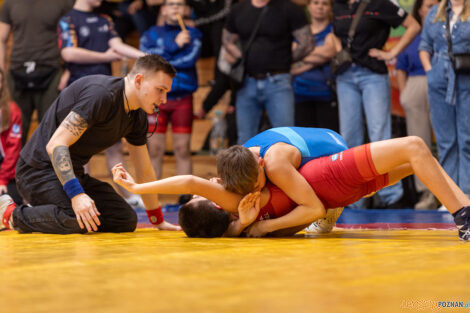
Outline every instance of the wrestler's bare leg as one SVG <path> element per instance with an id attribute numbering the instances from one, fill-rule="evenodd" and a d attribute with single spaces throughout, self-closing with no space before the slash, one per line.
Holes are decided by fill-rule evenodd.
<path id="1" fill-rule="evenodd" d="M 402 178 L 414 173 L 442 203 L 448 209 L 451 214 L 466 206 L 470 206 L 470 200 L 452 180 L 442 168 L 430 151 L 422 139 L 414 136 L 399 138 L 376 142 L 370 144 L 371 157 L 376 169 L 379 174 L 389 173 L 390 185 Z"/>

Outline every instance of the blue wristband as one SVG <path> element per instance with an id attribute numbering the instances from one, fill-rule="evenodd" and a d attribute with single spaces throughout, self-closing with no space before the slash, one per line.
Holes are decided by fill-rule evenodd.
<path id="1" fill-rule="evenodd" d="M 84 193 L 84 190 L 79 181 L 77 178 L 74 178 L 68 181 L 63 185 L 63 189 L 66 193 L 71 200 L 74 196 L 75 196 L 81 193 Z"/>

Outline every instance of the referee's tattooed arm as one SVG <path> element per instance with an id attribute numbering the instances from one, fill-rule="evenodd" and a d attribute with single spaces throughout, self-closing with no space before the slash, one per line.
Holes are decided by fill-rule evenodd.
<path id="1" fill-rule="evenodd" d="M 67 116 L 61 124 L 60 126 L 64 127 L 70 131 L 74 136 L 80 137 L 86 129 L 88 125 L 87 124 L 86 120 L 84 119 L 78 114 L 72 111 Z"/>
<path id="2" fill-rule="evenodd" d="M 51 161 L 57 176 L 63 186 L 68 180 L 75 178 L 75 174 L 74 174 L 70 155 L 68 147 L 64 145 L 60 145 L 55 148 L 52 155 Z"/>
<path id="3" fill-rule="evenodd" d="M 59 126 L 58 128 L 51 138 L 46 148 L 51 159 L 52 164 L 57 175 L 61 183 L 64 184 L 71 179 L 75 178 L 69 150 L 69 146 L 76 142 L 86 130 L 88 125 L 85 119 L 84 119 L 78 114 L 72 111 L 67 116 Z"/>

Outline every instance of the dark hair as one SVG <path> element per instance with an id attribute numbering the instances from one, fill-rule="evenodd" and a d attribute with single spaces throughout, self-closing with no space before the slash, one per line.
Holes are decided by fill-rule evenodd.
<path id="1" fill-rule="evenodd" d="M 247 194 L 253 191 L 255 185 L 258 178 L 259 170 L 258 162 L 252 152 L 246 147 L 239 145 L 235 145 L 227 149 L 220 151 L 217 156 L 217 171 L 220 178 L 225 189 L 243 195 Z"/>
<path id="2" fill-rule="evenodd" d="M 178 222 L 188 237 L 210 238 L 221 237 L 228 228 L 230 221 L 229 213 L 216 207 L 210 200 L 202 200 L 201 201 L 189 202 L 180 207 L 178 214 Z"/>
<path id="3" fill-rule="evenodd" d="M 419 9 L 420 9 L 423 3 L 423 0 L 415 0 L 412 10 L 412 16 L 417 20 L 420 25 L 422 25 L 423 21 L 422 21 L 419 13 Z"/>
<path id="4" fill-rule="evenodd" d="M 130 75 L 133 76 L 142 71 L 148 71 L 155 72 L 162 71 L 168 75 L 173 78 L 176 76 L 176 69 L 166 60 L 162 57 L 158 55 L 153 54 L 149 54 L 144 56 L 137 59 L 131 71 L 130 70 Z"/>

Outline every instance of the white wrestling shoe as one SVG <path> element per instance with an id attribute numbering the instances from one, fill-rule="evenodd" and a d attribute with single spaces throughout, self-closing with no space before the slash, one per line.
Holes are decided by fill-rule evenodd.
<path id="1" fill-rule="evenodd" d="M 2 218 L 2 220 L 0 224 L 0 231 L 3 230 L 13 229 L 11 214 L 14 209 L 16 205 L 11 197 L 7 194 L 4 194 L 0 196 L 0 218 Z"/>
<path id="2" fill-rule="evenodd" d="M 327 210 L 327 213 L 325 217 L 314 222 L 306 228 L 305 229 L 306 233 L 308 234 L 312 234 L 327 233 L 331 232 L 331 231 L 335 225 L 337 220 L 341 214 L 344 208 L 340 206 L 340 208 L 331 209 Z"/>

